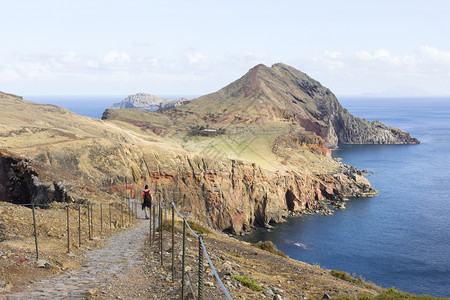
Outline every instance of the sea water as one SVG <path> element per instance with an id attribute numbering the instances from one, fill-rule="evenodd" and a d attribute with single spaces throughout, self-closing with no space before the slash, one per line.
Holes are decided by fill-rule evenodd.
<path id="1" fill-rule="evenodd" d="M 128 95 L 27 95 L 23 96 L 24 100 L 30 101 L 43 104 L 52 104 L 64 108 L 77 114 L 94 118 L 101 119 L 104 111 L 116 103 L 118 103 L 125 99 Z M 160 97 L 167 99 L 180 99 L 184 97 L 193 98 L 199 97 L 196 95 L 161 95 Z"/>
<path id="2" fill-rule="evenodd" d="M 27 95 L 23 96 L 24 100 L 30 101 L 43 104 L 52 104 L 66 109 L 77 114 L 94 118 L 101 119 L 103 112 L 115 103 L 121 102 L 122 100 L 126 98 L 126 95 L 97 95 L 93 96 L 89 95 Z"/>
<path id="3" fill-rule="evenodd" d="M 372 198 L 350 199 L 345 210 L 337 210 L 333 216 L 311 215 L 290 219 L 285 223 L 278 224 L 273 230 L 260 230 L 244 238 L 249 241 L 270 240 L 289 257 L 327 268 L 345 271 L 385 287 L 393 286 L 406 292 L 450 297 L 450 98 L 363 98 L 340 98 L 340 103 L 354 115 L 371 121 L 378 120 L 390 126 L 402 129 L 423 142 L 419 145 L 341 145 L 339 150 L 333 152 L 333 157 L 341 157 L 345 163 L 370 171 L 367 177 L 380 193 Z M 85 116 L 100 118 L 104 110 L 127 96 L 27 96 L 23 99 L 41 103 L 54 104 Z"/>
<path id="4" fill-rule="evenodd" d="M 450 296 L 450 98 L 370 99 L 343 98 L 339 101 L 354 115 L 371 121 L 378 120 L 390 126 L 400 128 L 423 142 L 419 145 L 341 145 L 339 150 L 333 152 L 333 156 L 342 158 L 343 162 L 369 171 L 367 178 L 380 193 L 372 198 L 351 199 L 345 210 L 337 210 L 332 216 L 312 215 L 289 219 L 287 223 L 278 224 L 273 230 L 260 230 L 245 238 L 248 241 L 270 240 L 281 250 L 292 258 L 331 269 L 341 270 L 375 283 L 384 287 L 395 287 L 403 291 L 419 294 L 429 294 L 435 296 Z"/>

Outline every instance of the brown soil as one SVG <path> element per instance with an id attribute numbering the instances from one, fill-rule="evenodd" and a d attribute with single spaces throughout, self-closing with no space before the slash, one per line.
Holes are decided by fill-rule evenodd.
<path id="1" fill-rule="evenodd" d="M 25 285 L 35 281 L 54 276 L 66 270 L 79 265 L 85 252 L 103 246 L 103 240 L 121 230 L 128 228 L 133 225 L 134 220 L 124 206 L 123 223 L 122 222 L 122 212 L 119 205 L 111 205 L 111 226 L 109 218 L 109 206 L 107 202 L 102 205 L 102 216 L 100 216 L 100 205 L 94 205 L 92 209 L 93 213 L 91 235 L 89 239 L 89 234 L 87 206 L 81 206 L 80 210 L 81 232 L 81 247 L 78 232 L 78 206 L 71 204 L 69 211 L 70 237 L 69 250 L 67 246 L 67 212 L 65 206 L 60 203 L 55 203 L 48 209 L 35 208 L 35 213 L 37 232 L 39 259 L 49 262 L 53 267 L 48 269 L 36 267 L 36 250 L 34 234 L 32 208 L 0 202 L 0 282 L 7 282 L 7 291 L 18 291 Z"/>
<path id="2" fill-rule="evenodd" d="M 0 298 L 2 293 L 24 291 L 28 284 L 53 276 L 80 265 L 86 251 L 102 247 L 104 238 L 136 223 L 127 223 L 129 214 L 124 214 L 124 225 L 121 229 L 122 215 L 120 209 L 112 213 L 113 227 L 109 229 L 108 210 L 103 209 L 103 228 L 100 234 L 100 215 L 98 206 L 94 206 L 94 237 L 90 241 L 87 226 L 82 227 L 82 246 L 78 248 L 78 214 L 76 209 L 70 210 L 71 222 L 71 251 L 67 254 L 66 210 L 62 208 L 40 209 L 36 210 L 40 258 L 50 261 L 52 268 L 36 268 L 31 209 L 19 206 L 0 206 L 0 220 L 4 225 L 3 236 L 7 239 L 0 243 L 0 281 L 8 283 L 7 288 L 0 292 Z M 234 299 L 272 299 L 273 295 L 278 294 L 284 299 L 301 299 L 305 298 L 320 299 L 325 294 L 334 297 L 345 295 L 355 295 L 363 293 L 375 295 L 380 291 L 379 287 L 367 283 L 355 284 L 331 276 L 330 271 L 291 259 L 282 257 L 254 247 L 247 243 L 238 241 L 222 233 L 216 232 L 203 235 L 204 244 L 217 271 L 226 288 Z M 143 262 L 131 271 L 120 275 L 116 280 L 106 286 L 88 290 L 87 298 L 96 299 L 179 299 L 181 295 L 181 272 L 182 238 L 180 225 L 177 223 L 175 239 L 175 281 L 172 281 L 172 245 L 170 229 L 163 231 L 163 266 L 159 249 L 159 233 L 154 234 L 155 240 L 151 245 L 147 234 L 145 239 L 141 241 L 142 246 L 139 257 L 131 258 Z M 186 267 L 192 282 L 194 293 L 197 293 L 198 271 L 198 239 L 191 234 L 187 234 Z M 210 299 L 224 299 L 224 295 L 205 257 L 204 260 L 204 280 L 203 297 Z M 238 275 L 252 278 L 265 291 L 253 291 L 229 275 Z M 87 215 L 81 214 L 82 224 L 87 224 Z M 185 295 L 190 294 L 190 288 L 186 284 Z M 140 226 L 141 230 L 149 231 L 148 226 Z"/>
<path id="3" fill-rule="evenodd" d="M 333 298 L 345 295 L 355 295 L 362 294 L 377 295 L 381 289 L 370 283 L 354 284 L 331 276 L 330 271 L 291 259 L 282 257 L 257 248 L 247 243 L 238 241 L 223 233 L 203 234 L 204 243 L 216 270 L 233 299 L 271 299 L 276 293 L 284 299 L 320 299 L 326 294 Z M 159 235 L 155 234 L 156 239 L 151 246 L 148 239 L 144 242 L 142 254 L 145 263 L 123 278 L 106 287 L 95 292 L 89 299 L 181 299 L 181 269 L 182 239 L 181 228 L 177 228 L 175 236 L 175 281 L 172 281 L 172 245 L 170 229 L 163 232 L 163 263 L 161 267 L 161 256 L 159 250 Z M 192 235 L 188 235 L 187 239 L 186 254 L 187 261 L 186 265 L 196 298 L 198 291 L 198 239 Z M 225 296 L 208 263 L 204 257 L 203 286 L 203 298 L 208 299 L 225 299 Z M 240 283 L 229 275 L 238 275 L 252 278 L 265 291 L 254 291 Z M 185 294 L 188 299 L 192 299 L 190 286 L 186 283 Z"/>

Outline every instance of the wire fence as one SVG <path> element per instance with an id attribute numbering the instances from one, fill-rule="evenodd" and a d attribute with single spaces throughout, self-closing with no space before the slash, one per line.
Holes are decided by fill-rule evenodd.
<path id="1" fill-rule="evenodd" d="M 194 299 L 202 299 L 203 295 L 203 288 L 204 258 L 206 258 L 215 278 L 219 284 L 223 293 L 227 299 L 232 299 L 228 291 L 225 287 L 212 262 L 200 233 L 194 231 L 184 216 L 179 211 L 174 202 L 166 205 L 161 201 L 157 201 L 151 205 L 148 217 L 149 221 L 149 234 L 148 238 L 151 246 L 157 241 L 158 253 L 160 257 L 161 268 L 164 264 L 163 250 L 164 252 L 163 233 L 163 226 L 168 219 L 167 215 L 169 208 L 171 211 L 171 242 L 172 256 L 171 260 L 172 282 L 175 282 L 175 216 L 181 217 L 183 226 L 182 237 L 181 276 L 181 299 L 185 299 L 189 291 Z M 73 203 L 49 204 L 44 205 L 46 209 L 58 209 L 65 210 L 66 231 L 67 239 L 64 246 L 69 254 L 71 250 L 71 242 L 77 242 L 79 248 L 80 246 L 87 241 L 93 240 L 95 235 L 102 234 L 105 229 L 121 228 L 126 226 L 126 222 L 130 223 L 134 220 L 138 218 L 137 202 L 127 198 L 124 202 L 77 204 Z M 187 261 L 186 257 L 187 247 L 187 229 L 198 240 L 198 254 L 195 262 L 198 266 L 197 281 L 197 287 L 194 288 L 193 278 L 189 273 L 186 267 Z M 35 245 L 36 260 L 39 260 L 41 255 L 39 248 L 42 242 L 39 233 L 39 225 L 41 221 L 36 215 L 36 206 L 33 202 L 26 204 L 19 204 L 31 208 L 32 227 Z M 0 204 L 0 206 L 18 206 L 15 204 Z M 197 289 L 197 295 L 193 291 Z"/>
<path id="2" fill-rule="evenodd" d="M 172 260 L 171 264 L 172 272 L 172 282 L 175 282 L 175 212 L 182 220 L 183 225 L 182 238 L 181 271 L 181 299 L 185 299 L 189 291 L 194 299 L 203 299 L 203 292 L 204 256 L 206 258 L 215 278 L 219 284 L 224 295 L 228 299 L 232 299 L 228 291 L 225 287 L 212 262 L 200 233 L 194 231 L 185 217 L 178 210 L 174 202 L 172 202 L 168 205 L 164 206 L 163 202 L 159 201 L 152 205 L 152 216 L 150 220 L 150 224 L 153 220 L 152 232 L 151 230 L 149 238 L 151 244 L 156 241 L 155 234 L 158 229 L 159 229 L 158 245 L 160 257 L 161 267 L 164 263 L 163 256 L 163 225 L 167 219 L 167 212 L 168 208 L 171 208 L 171 238 Z M 188 272 L 186 267 L 187 261 L 186 257 L 187 249 L 187 242 L 186 238 L 187 234 L 187 230 L 198 240 L 198 254 L 196 262 L 198 266 L 197 281 L 197 298 L 194 291 L 195 290 L 192 276 Z M 155 225 L 156 218 L 159 225 L 157 229 Z"/>
<path id="3" fill-rule="evenodd" d="M 77 203 L 45 204 L 43 207 L 46 209 L 58 209 L 65 210 L 65 233 L 67 238 L 64 242 L 67 253 L 71 253 L 71 246 L 77 244 L 79 248 L 87 241 L 92 241 L 95 235 L 103 234 L 104 230 L 109 228 L 110 232 L 113 228 L 125 228 L 126 222 L 131 223 L 137 218 L 137 203 L 133 203 L 128 198 L 125 202 L 77 204 Z M 34 238 L 36 260 L 39 260 L 41 256 L 40 246 L 42 242 L 42 238 L 39 231 L 39 225 L 45 223 L 37 217 L 36 208 L 42 206 L 32 203 L 19 204 L 19 205 L 31 208 L 32 229 Z M 16 204 L 0 204 L 0 207 L 11 206 L 19 206 Z M 46 235 L 50 234 L 48 231 Z"/>

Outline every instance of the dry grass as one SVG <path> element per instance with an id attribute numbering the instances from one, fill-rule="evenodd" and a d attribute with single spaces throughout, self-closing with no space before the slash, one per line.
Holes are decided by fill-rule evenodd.
<path id="1" fill-rule="evenodd" d="M 77 262 L 81 261 L 81 256 L 85 251 L 103 246 L 103 240 L 121 230 L 133 226 L 134 221 L 133 217 L 130 218 L 127 210 L 122 211 L 119 206 L 111 206 L 111 221 L 109 217 L 109 208 L 108 204 L 102 205 L 102 215 L 100 215 L 100 205 L 94 205 L 93 209 L 91 235 L 89 239 L 88 215 L 86 206 L 82 206 L 78 216 L 78 206 L 72 204 L 69 210 L 69 240 L 67 236 L 67 210 L 59 203 L 54 203 L 49 209 L 35 209 L 39 258 L 48 261 L 53 265 L 57 266 L 63 263 Z M 36 249 L 33 223 L 32 208 L 0 202 L 0 222 L 1 226 L 0 259 L 0 281 L 10 282 L 15 287 L 26 283 L 38 275 L 43 278 L 62 271 L 57 267 L 45 271 L 36 269 L 35 265 L 36 257 Z M 81 230 L 79 236 L 79 226 Z"/>

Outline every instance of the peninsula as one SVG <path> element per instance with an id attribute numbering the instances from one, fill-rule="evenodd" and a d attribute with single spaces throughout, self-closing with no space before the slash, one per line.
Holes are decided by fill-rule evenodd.
<path id="1" fill-rule="evenodd" d="M 371 122 L 352 116 L 338 101 L 331 91 L 304 73 L 282 63 L 271 66 L 257 65 L 242 77 L 216 92 L 167 109 L 159 102 L 157 110 L 140 109 L 135 100 L 134 108 L 106 109 L 101 120 L 80 116 L 56 106 L 33 103 L 11 94 L 0 93 L 0 203 L 27 204 L 31 202 L 42 208 L 56 202 L 85 204 L 103 201 L 119 201 L 121 195 L 139 199 L 143 185 L 148 184 L 154 192 L 155 198 L 167 204 L 173 201 L 185 216 L 216 231 L 211 243 L 216 239 L 228 249 L 242 249 L 232 260 L 241 265 L 243 273 L 253 270 L 251 251 L 237 241 L 228 241 L 221 233 L 242 234 L 254 227 L 269 227 L 289 216 L 305 213 L 329 213 L 337 207 L 344 208 L 349 197 L 368 197 L 377 193 L 364 176 L 365 172 L 331 158 L 331 150 L 341 144 L 416 144 L 421 142 L 404 132 L 376 121 Z M 314 298 L 328 290 L 334 295 L 368 292 L 375 295 L 379 288 L 372 286 L 354 288 L 361 283 L 335 284 L 328 271 L 286 262 L 285 273 L 294 278 L 301 269 L 320 279 L 320 288 L 304 287 L 304 294 Z M 33 246 L 28 235 L 24 238 L 18 230 L 31 226 L 25 217 L 28 208 L 18 206 L 0 214 L 0 243 L 12 251 Z M 59 240 L 62 235 L 55 226 L 57 211 L 41 209 L 41 214 L 47 216 L 40 230 L 44 230 L 49 241 Z M 14 266 L 0 264 L 0 274 L 13 274 Z M 258 259 L 274 262 L 273 258 L 261 254 Z M 260 279 L 267 278 L 276 282 L 275 277 L 265 274 Z M 17 247 L 16 239 L 25 241 Z M 330 286 L 339 287 L 331 292 Z"/>

